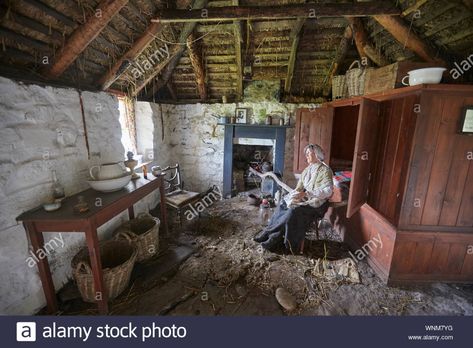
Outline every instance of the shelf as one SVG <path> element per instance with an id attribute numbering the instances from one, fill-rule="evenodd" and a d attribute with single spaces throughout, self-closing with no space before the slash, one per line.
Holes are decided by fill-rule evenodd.
<path id="1" fill-rule="evenodd" d="M 228 126 L 246 127 L 263 128 L 292 128 L 295 126 L 293 125 L 273 125 L 257 124 L 253 124 L 233 123 L 217 123 L 217 125 Z"/>

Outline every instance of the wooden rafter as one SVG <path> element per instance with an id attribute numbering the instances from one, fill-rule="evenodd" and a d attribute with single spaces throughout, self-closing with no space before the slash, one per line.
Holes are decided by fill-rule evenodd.
<path id="1" fill-rule="evenodd" d="M 197 42 L 197 38 L 194 34 L 190 34 L 187 39 L 187 48 L 190 61 L 194 71 L 195 77 L 200 97 L 203 101 L 207 99 L 207 94 L 205 80 L 205 73 L 203 65 L 203 61 L 202 50 L 200 42 Z"/>
<path id="2" fill-rule="evenodd" d="M 417 0 L 413 5 L 409 7 L 401 13 L 401 17 L 405 17 L 412 13 L 413 12 L 417 11 L 421 6 L 425 4 L 428 0 Z"/>
<path id="3" fill-rule="evenodd" d="M 38 9 L 44 13 L 71 27 L 75 27 L 76 26 L 76 22 L 72 19 L 51 7 L 44 3 L 40 1 L 36 0 L 22 0 L 25 2 L 34 7 Z"/>
<path id="4" fill-rule="evenodd" d="M 145 33 L 134 42 L 132 46 L 123 56 L 119 58 L 104 76 L 103 75 L 99 82 L 102 90 L 106 90 L 125 72 L 131 61 L 135 60 L 138 55 L 148 46 L 150 42 L 154 40 L 157 33 L 161 30 L 163 26 L 159 23 L 151 23 L 145 31 Z"/>
<path id="5" fill-rule="evenodd" d="M 324 81 L 322 89 L 325 96 L 326 96 L 330 93 L 330 89 L 332 81 L 332 77 L 337 74 L 341 64 L 345 58 L 350 46 L 353 35 L 352 29 L 348 25 L 345 30 L 342 38 L 333 60 L 332 65 Z"/>
<path id="6" fill-rule="evenodd" d="M 295 23 L 292 29 L 290 34 L 290 38 L 292 41 L 291 52 L 289 57 L 289 61 L 287 75 L 285 82 L 285 86 L 284 88 L 285 94 L 289 95 L 291 91 L 291 87 L 293 76 L 296 58 L 300 37 L 301 30 L 305 22 L 306 18 L 298 18 Z"/>
<path id="7" fill-rule="evenodd" d="M 361 18 L 355 17 L 346 17 L 352 27 L 354 40 L 356 45 L 357 50 L 359 54 L 360 58 L 367 57 L 377 65 L 382 66 L 388 65 L 389 63 L 380 52 L 378 53 L 374 47 L 370 44 L 368 35 L 365 29 Z"/>
<path id="8" fill-rule="evenodd" d="M 56 55 L 54 62 L 50 68 L 45 71 L 45 75 L 50 78 L 55 78 L 62 74 L 78 57 L 87 47 L 100 33 L 105 28 L 109 22 L 128 2 L 128 0 L 103 0 L 98 6 L 95 13 L 88 18 L 86 22 L 75 30 L 71 35 L 65 44 Z"/>
<path id="9" fill-rule="evenodd" d="M 165 23 L 180 22 L 201 22 L 245 20 L 264 20 L 294 18 L 312 18 L 346 16 L 363 16 L 386 15 L 399 15 L 400 11 L 389 2 L 383 1 L 372 1 L 370 2 L 326 4 L 297 4 L 278 6 L 235 6 L 207 8 L 204 17 L 201 10 L 186 10 L 164 9 L 158 11 L 157 18 L 152 21 Z"/>
<path id="10" fill-rule="evenodd" d="M 238 76 L 237 83 L 237 101 L 241 101 L 243 97 L 243 77 L 242 58 L 241 44 L 243 43 L 242 34 L 241 21 L 233 21 L 234 31 L 234 36 L 235 44 L 234 44 L 236 63 Z M 232 2 L 234 6 L 238 6 L 240 0 L 233 0 Z"/>
<path id="11" fill-rule="evenodd" d="M 427 44 L 414 32 L 404 23 L 403 18 L 391 16 L 374 16 L 374 19 L 382 26 L 402 45 L 403 45 L 425 61 L 428 62 L 446 64 L 444 60 L 440 58 L 436 58 L 437 52 Z"/>
<path id="12" fill-rule="evenodd" d="M 158 83 L 158 88 L 155 90 L 157 91 L 164 86 L 172 73 L 172 71 L 176 65 L 186 48 L 186 44 L 188 36 L 193 32 L 195 28 L 197 23 L 196 22 L 192 23 L 186 23 L 182 29 L 177 44 L 172 46 L 169 50 L 170 54 L 168 58 L 158 64 L 155 68 L 152 73 L 147 76 L 144 80 L 138 81 L 132 94 L 135 96 L 151 81 L 169 64 L 172 65 L 171 63 L 175 64 L 170 71 L 169 76 L 165 83 Z M 204 8 L 207 4 L 208 0 L 195 0 L 193 4 L 193 8 L 198 9 Z"/>

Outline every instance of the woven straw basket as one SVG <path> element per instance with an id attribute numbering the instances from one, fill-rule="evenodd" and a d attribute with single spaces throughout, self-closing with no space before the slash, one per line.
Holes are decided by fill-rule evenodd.
<path id="1" fill-rule="evenodd" d="M 360 62 L 356 59 L 350 66 L 345 75 L 346 77 L 346 82 L 348 90 L 348 97 L 363 95 L 364 91 L 365 78 L 367 70 L 367 68 L 362 68 Z M 359 66 L 356 68 L 352 68 L 356 64 Z"/>
<path id="2" fill-rule="evenodd" d="M 124 241 L 110 240 L 100 243 L 100 253 L 103 272 L 103 279 L 109 300 L 115 298 L 125 290 L 129 283 L 131 272 L 135 263 L 137 252 L 134 246 Z M 89 253 L 87 247 L 84 247 L 75 255 L 71 263 L 74 277 L 83 300 L 86 302 L 97 302 L 101 295 L 96 293 L 92 271 L 90 266 Z"/>
<path id="3" fill-rule="evenodd" d="M 141 262 L 147 260 L 157 253 L 159 245 L 159 240 L 158 236 L 159 234 L 160 220 L 146 213 L 143 213 L 138 215 L 136 219 L 132 219 L 121 226 L 114 232 L 115 239 L 120 240 L 125 240 L 135 245 L 137 250 L 137 262 Z"/>
<path id="4" fill-rule="evenodd" d="M 348 94 L 346 79 L 345 75 L 340 75 L 336 76 L 333 76 L 332 81 L 332 98 L 333 100 L 337 99 L 346 98 Z"/>

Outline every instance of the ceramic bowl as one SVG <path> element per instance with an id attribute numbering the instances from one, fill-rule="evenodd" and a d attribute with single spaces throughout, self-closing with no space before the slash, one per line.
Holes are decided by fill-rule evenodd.
<path id="1" fill-rule="evenodd" d="M 88 180 L 87 182 L 94 190 L 102 192 L 111 192 L 118 191 L 129 183 L 132 176 L 130 171 L 124 175 L 120 177 L 112 179 L 102 180 Z"/>
<path id="2" fill-rule="evenodd" d="M 403 84 L 412 86 L 422 84 L 437 84 L 441 82 L 443 72 L 447 69 L 440 67 L 434 67 L 432 68 L 426 68 L 413 70 L 408 72 L 408 76 L 405 76 L 402 81 Z M 408 79 L 408 83 L 404 80 Z"/>
<path id="3" fill-rule="evenodd" d="M 61 202 L 59 201 L 55 201 L 57 202 L 47 203 L 43 204 L 43 208 L 44 210 L 49 212 L 57 210 L 61 207 Z"/>

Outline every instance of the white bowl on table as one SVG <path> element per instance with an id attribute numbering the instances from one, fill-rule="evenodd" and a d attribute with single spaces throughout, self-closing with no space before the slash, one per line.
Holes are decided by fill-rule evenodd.
<path id="1" fill-rule="evenodd" d="M 129 183 L 132 176 L 130 171 L 125 174 L 117 178 L 102 180 L 88 180 L 87 182 L 91 187 L 93 189 L 97 191 L 104 192 L 112 192 L 117 191 L 121 189 Z"/>

